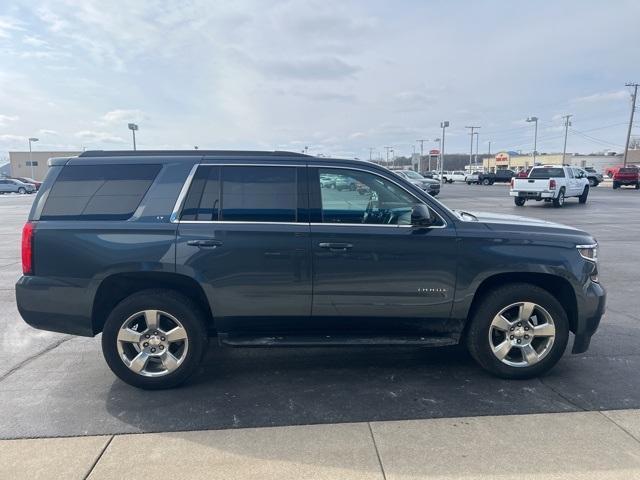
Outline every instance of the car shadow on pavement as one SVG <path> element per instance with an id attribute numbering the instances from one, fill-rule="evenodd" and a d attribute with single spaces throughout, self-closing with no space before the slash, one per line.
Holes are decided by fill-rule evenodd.
<path id="1" fill-rule="evenodd" d="M 476 366 L 464 349 L 457 347 L 436 349 L 385 347 L 350 348 L 264 349 L 244 349 L 212 348 L 199 374 L 181 388 L 159 392 L 138 390 L 115 380 L 107 397 L 107 409 L 110 414 L 131 425 L 134 431 L 146 432 L 335 423 L 523 413 L 572 411 L 578 409 L 538 379 L 514 382 L 491 377 Z M 555 368 L 561 373 L 563 369 L 562 363 Z"/>

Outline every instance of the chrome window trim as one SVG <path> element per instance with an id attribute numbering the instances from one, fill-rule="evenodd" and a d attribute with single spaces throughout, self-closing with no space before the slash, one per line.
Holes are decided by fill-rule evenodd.
<path id="1" fill-rule="evenodd" d="M 426 205 L 431 208 L 429 204 L 420 199 L 413 193 L 397 182 L 381 175 L 377 172 L 373 172 L 369 170 L 351 166 L 339 165 L 310 165 L 306 163 L 289 164 L 251 163 L 232 163 L 226 162 L 206 163 L 197 163 L 193 165 L 181 189 L 170 217 L 170 223 L 200 224 L 204 223 L 209 224 L 241 224 L 270 225 L 274 224 L 285 225 L 307 225 L 316 226 L 331 225 L 367 227 L 422 228 L 436 229 L 447 228 L 448 224 L 445 218 L 432 208 L 434 212 L 440 219 L 444 225 L 425 227 L 416 227 L 412 225 L 397 225 L 346 223 L 326 223 L 292 222 L 270 222 L 248 221 L 208 221 L 186 220 L 182 222 L 179 218 L 179 214 L 198 167 L 203 166 L 250 166 L 271 167 L 322 168 L 354 170 L 375 175 L 394 184 L 412 197 L 418 202 Z M 441 208 L 446 209 L 441 203 L 434 199 L 431 200 L 437 203 Z"/>

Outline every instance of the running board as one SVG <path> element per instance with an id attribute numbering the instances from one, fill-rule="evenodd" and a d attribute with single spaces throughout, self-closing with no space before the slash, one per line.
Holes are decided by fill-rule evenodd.
<path id="1" fill-rule="evenodd" d="M 400 335 L 391 336 L 371 335 L 290 335 L 267 336 L 232 334 L 218 334 L 219 344 L 235 347 L 314 347 L 347 346 L 414 346 L 437 347 L 454 345 L 458 344 L 458 338 L 451 336 L 434 336 Z"/>

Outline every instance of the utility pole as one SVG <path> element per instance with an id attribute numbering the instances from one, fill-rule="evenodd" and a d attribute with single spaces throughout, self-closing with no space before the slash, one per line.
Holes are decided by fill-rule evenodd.
<path id="1" fill-rule="evenodd" d="M 442 131 L 441 143 L 440 156 L 440 172 L 439 179 L 440 185 L 442 188 L 443 166 L 444 160 L 445 138 L 445 130 L 448 126 L 449 128 L 450 122 L 448 121 L 442 121 L 440 127 L 441 125 Z"/>
<path id="2" fill-rule="evenodd" d="M 531 116 L 526 119 L 526 122 L 530 123 L 533 122 L 535 123 L 534 138 L 533 162 L 534 167 L 536 163 L 537 149 L 537 141 L 538 121 L 538 117 L 534 116 Z"/>
<path id="3" fill-rule="evenodd" d="M 623 162 L 624 167 L 628 166 L 627 165 L 628 152 L 633 123 L 634 118 L 634 114 L 636 106 L 637 92 L 639 84 L 637 83 L 628 83 L 624 85 L 628 87 L 633 87 L 634 89 L 632 96 L 632 101 L 630 118 L 628 130 L 626 139 L 624 155 Z"/>
<path id="4" fill-rule="evenodd" d="M 475 171 L 478 167 L 478 153 L 479 137 L 479 133 L 477 132 L 473 135 L 476 135 L 476 150 L 474 160 Z"/>
<path id="5" fill-rule="evenodd" d="M 562 159 L 562 164 L 565 165 L 566 147 L 567 143 L 568 129 L 571 124 L 570 120 L 569 119 L 574 115 L 568 114 L 570 115 L 565 115 L 561 118 L 565 119 L 565 125 L 564 123 L 565 128 L 564 143 Z"/>
<path id="6" fill-rule="evenodd" d="M 389 151 L 393 148 L 389 146 L 385 146 L 386 154 L 386 164 L 387 168 L 389 164 Z"/>
<path id="7" fill-rule="evenodd" d="M 373 147 L 369 147 L 369 161 L 372 162 L 372 154 L 374 149 Z"/>
<path id="8" fill-rule="evenodd" d="M 469 166 L 469 170 L 471 171 L 473 156 L 473 150 L 474 130 L 481 128 L 478 126 L 465 126 L 466 129 L 470 129 L 470 145 Z"/>

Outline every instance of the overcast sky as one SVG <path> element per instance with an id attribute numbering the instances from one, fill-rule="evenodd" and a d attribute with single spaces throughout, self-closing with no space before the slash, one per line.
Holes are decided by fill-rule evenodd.
<path id="1" fill-rule="evenodd" d="M 480 151 L 507 149 L 532 151 L 534 126 L 523 121 L 529 114 L 540 117 L 538 151 L 562 150 L 562 114 L 574 114 L 568 150 L 586 152 L 623 149 L 631 101 L 625 82 L 640 81 L 640 1 L 334 1 L 219 1 L 206 0 L 152 1 L 112 0 L 46 1 L 12 0 L 0 2 L 0 151 L 26 149 L 28 136 L 40 137 L 36 149 L 123 149 L 131 146 L 127 122 L 139 122 L 138 148 L 285 149 L 344 156 L 368 158 L 371 146 L 375 156 L 391 145 L 398 154 L 410 154 L 416 139 L 438 138 L 440 120 L 450 120 L 446 151 L 467 152 L 470 144 L 465 125 L 480 125 Z"/>

